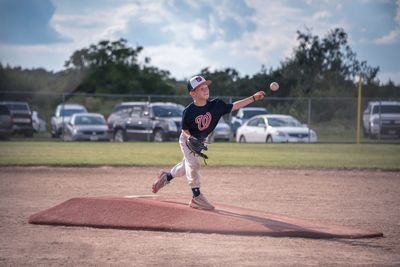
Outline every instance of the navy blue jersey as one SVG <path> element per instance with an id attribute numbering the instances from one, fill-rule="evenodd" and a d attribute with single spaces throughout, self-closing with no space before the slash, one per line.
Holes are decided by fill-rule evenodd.
<path id="1" fill-rule="evenodd" d="M 210 101 L 207 101 L 206 105 L 199 107 L 192 103 L 186 107 L 183 112 L 182 123 L 182 129 L 189 131 L 191 135 L 199 139 L 205 139 L 215 128 L 219 121 L 222 116 L 232 111 L 233 104 L 227 104 L 223 101 L 217 98 Z"/>

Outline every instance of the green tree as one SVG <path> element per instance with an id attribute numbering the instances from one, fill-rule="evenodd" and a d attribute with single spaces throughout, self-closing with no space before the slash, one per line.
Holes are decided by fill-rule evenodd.
<path id="1" fill-rule="evenodd" d="M 212 86 L 213 90 L 212 94 L 216 96 L 228 96 L 237 95 L 238 93 L 236 84 L 239 78 L 239 74 L 236 70 L 231 68 L 227 68 L 223 70 L 217 70 L 213 72 L 210 72 L 208 67 L 201 70 L 200 74 L 208 79 L 214 81 Z"/>
<path id="2" fill-rule="evenodd" d="M 354 82 L 357 76 L 363 75 L 367 84 L 376 84 L 376 77 L 380 67 L 369 67 L 366 61 L 360 62 L 348 43 L 348 37 L 346 32 L 342 28 L 337 28 L 328 32 L 327 36 L 321 39 L 317 36 L 312 34 L 310 30 L 304 32 L 298 31 L 298 36 L 299 46 L 294 49 L 293 57 L 285 60 L 281 65 L 280 70 L 282 79 L 288 81 L 290 85 L 291 94 L 297 96 L 354 96 Z"/>
<path id="3" fill-rule="evenodd" d="M 156 93 L 171 94 L 175 93 L 172 81 L 169 77 L 169 72 L 160 70 L 146 65 L 142 66 L 138 63 L 138 57 L 143 48 L 140 46 L 133 48 L 127 46 L 127 40 L 121 39 L 116 41 L 101 41 L 96 45 L 90 45 L 89 48 L 85 48 L 75 51 L 65 63 L 65 67 L 78 70 L 83 73 L 84 78 L 75 91 L 79 92 L 96 93 L 136 94 L 152 94 Z M 150 62 L 150 59 L 146 58 L 146 64 Z"/>

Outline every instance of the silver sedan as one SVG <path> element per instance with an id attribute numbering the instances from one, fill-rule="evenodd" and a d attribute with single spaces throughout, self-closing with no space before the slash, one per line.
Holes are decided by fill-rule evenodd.
<path id="1" fill-rule="evenodd" d="M 73 114 L 70 120 L 65 128 L 64 137 L 64 141 L 109 141 L 108 127 L 105 119 L 102 114 L 94 113 L 79 113 L 77 114 Z"/>

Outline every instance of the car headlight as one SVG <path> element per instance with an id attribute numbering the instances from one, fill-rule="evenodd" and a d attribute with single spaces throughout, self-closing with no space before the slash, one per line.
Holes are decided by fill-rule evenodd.
<path id="1" fill-rule="evenodd" d="M 281 131 L 277 131 L 276 134 L 279 136 L 284 137 L 285 135 L 285 133 Z"/>
<path id="2" fill-rule="evenodd" d="M 374 118 L 372 121 L 373 126 L 374 124 L 379 125 L 379 118 Z"/>
<path id="3" fill-rule="evenodd" d="M 168 120 L 168 127 L 169 131 L 178 131 L 177 127 L 174 121 L 170 120 L 169 122 Z"/>
<path id="4" fill-rule="evenodd" d="M 74 128 L 72 132 L 74 133 L 72 134 L 79 134 L 80 132 L 78 129 Z"/>
<path id="5" fill-rule="evenodd" d="M 316 137 L 316 135 L 315 131 L 311 130 L 310 132 L 312 137 Z"/>

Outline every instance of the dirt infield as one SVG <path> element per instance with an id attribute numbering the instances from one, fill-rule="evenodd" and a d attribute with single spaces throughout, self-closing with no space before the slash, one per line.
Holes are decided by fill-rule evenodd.
<path id="1" fill-rule="evenodd" d="M 296 170 L 257 168 L 221 168 L 207 167 L 203 169 L 203 191 L 210 201 L 301 218 L 317 222 L 381 231 L 386 235 L 382 238 L 360 239 L 322 239 L 282 238 L 259 236 L 238 236 L 215 234 L 181 233 L 103 229 L 76 227 L 33 225 L 28 223 L 28 217 L 32 214 L 75 197 L 146 195 L 151 192 L 151 184 L 159 168 L 142 167 L 124 168 L 105 167 L 93 168 L 1 167 L 0 172 L 0 266 L 77 265 L 184 266 L 220 266 L 228 264 L 232 266 L 298 266 L 361 265 L 400 266 L 400 172 Z M 185 197 L 189 201 L 191 193 L 188 189 L 184 178 L 178 178 L 159 193 L 166 197 Z"/>

